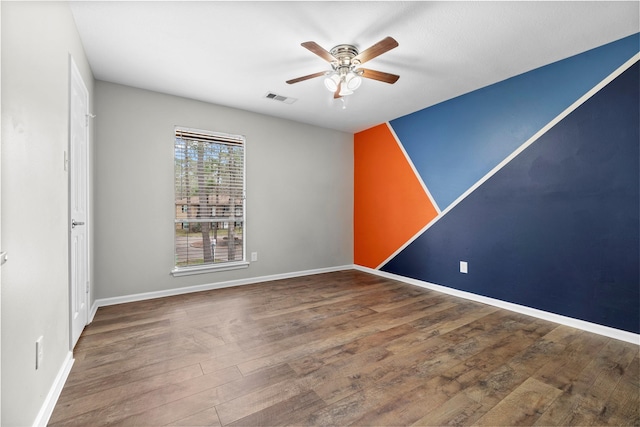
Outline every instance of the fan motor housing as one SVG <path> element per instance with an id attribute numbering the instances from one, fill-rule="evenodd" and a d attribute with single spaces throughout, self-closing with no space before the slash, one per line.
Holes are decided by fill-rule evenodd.
<path id="1" fill-rule="evenodd" d="M 330 51 L 331 55 L 337 59 L 337 63 L 334 68 L 346 67 L 350 67 L 357 64 L 352 63 L 353 58 L 354 58 L 359 54 L 358 50 L 355 46 L 347 44 L 343 44 L 333 47 Z"/>

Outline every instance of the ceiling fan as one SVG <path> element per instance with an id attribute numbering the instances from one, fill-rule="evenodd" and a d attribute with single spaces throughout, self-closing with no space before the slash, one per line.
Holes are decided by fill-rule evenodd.
<path id="1" fill-rule="evenodd" d="M 362 77 L 392 84 L 399 79 L 399 75 L 363 68 L 359 68 L 362 64 L 398 46 L 398 42 L 391 37 L 387 37 L 360 53 L 355 46 L 347 44 L 340 44 L 328 51 L 312 41 L 301 43 L 302 46 L 331 64 L 332 70 L 319 72 L 289 80 L 285 83 L 292 84 L 317 77 L 325 76 L 324 82 L 327 89 L 334 93 L 334 100 L 351 94 L 361 85 Z"/>

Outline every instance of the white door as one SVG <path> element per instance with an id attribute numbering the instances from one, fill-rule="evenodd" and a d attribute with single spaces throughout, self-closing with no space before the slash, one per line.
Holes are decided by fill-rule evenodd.
<path id="1" fill-rule="evenodd" d="M 89 274 L 88 237 L 88 131 L 89 106 L 88 92 L 75 63 L 71 57 L 70 62 L 71 75 L 70 82 L 70 152 L 69 156 L 70 204 L 70 293 L 71 327 L 71 348 L 74 347 L 88 321 Z"/>

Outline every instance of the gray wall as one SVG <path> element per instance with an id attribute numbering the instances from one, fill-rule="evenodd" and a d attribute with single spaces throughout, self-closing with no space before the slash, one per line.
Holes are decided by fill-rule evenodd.
<path id="1" fill-rule="evenodd" d="M 1 27 L 1 142 L 1 249 L 9 252 L 10 260 L 3 268 L 0 300 L 1 350 L 1 426 L 24 426 L 33 424 L 69 352 L 68 227 L 68 175 L 64 168 L 64 154 L 68 149 L 68 109 L 69 55 L 73 56 L 87 85 L 97 118 L 90 130 L 92 159 L 90 237 L 91 245 L 91 300 L 219 282 L 352 264 L 353 160 L 352 135 L 260 115 L 103 82 L 94 82 L 67 2 L 2 2 Z M 247 137 L 247 252 L 259 252 L 259 261 L 242 270 L 175 278 L 168 274 L 173 266 L 173 125 L 241 134 Z M 43 335 L 45 352 L 43 368 L 35 370 L 35 340 Z"/>
<path id="2" fill-rule="evenodd" d="M 2 172 L 1 248 L 9 253 L 9 262 L 2 267 L 1 323 L 2 369 L 2 426 L 25 426 L 33 423 L 69 351 L 68 232 L 68 176 L 64 168 L 64 152 L 68 150 L 69 54 L 74 57 L 92 97 L 93 79 L 68 4 L 60 2 L 2 2 L 1 31 L 2 75 L 1 102 Z M 44 338 L 44 360 L 42 368 L 35 371 L 35 341 L 41 334 Z"/>
<path id="3" fill-rule="evenodd" d="M 95 214 L 95 298 L 107 298 L 240 279 L 353 264 L 353 135 L 229 108 L 100 81 L 96 85 Z M 242 135 L 246 136 L 247 202 L 247 253 L 258 252 L 259 258 L 246 269 L 173 278 L 170 272 L 174 265 L 173 239 L 174 215 L 173 165 L 174 125 Z"/>

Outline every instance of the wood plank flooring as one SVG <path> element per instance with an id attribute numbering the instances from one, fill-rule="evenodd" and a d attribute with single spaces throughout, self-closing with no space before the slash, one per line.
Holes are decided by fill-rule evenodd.
<path id="1" fill-rule="evenodd" d="M 287 426 L 532 425 L 639 425 L 639 350 L 638 346 L 357 271 L 342 271 L 100 308 L 80 339 L 75 352 L 76 361 L 50 420 L 50 426 Z"/>

